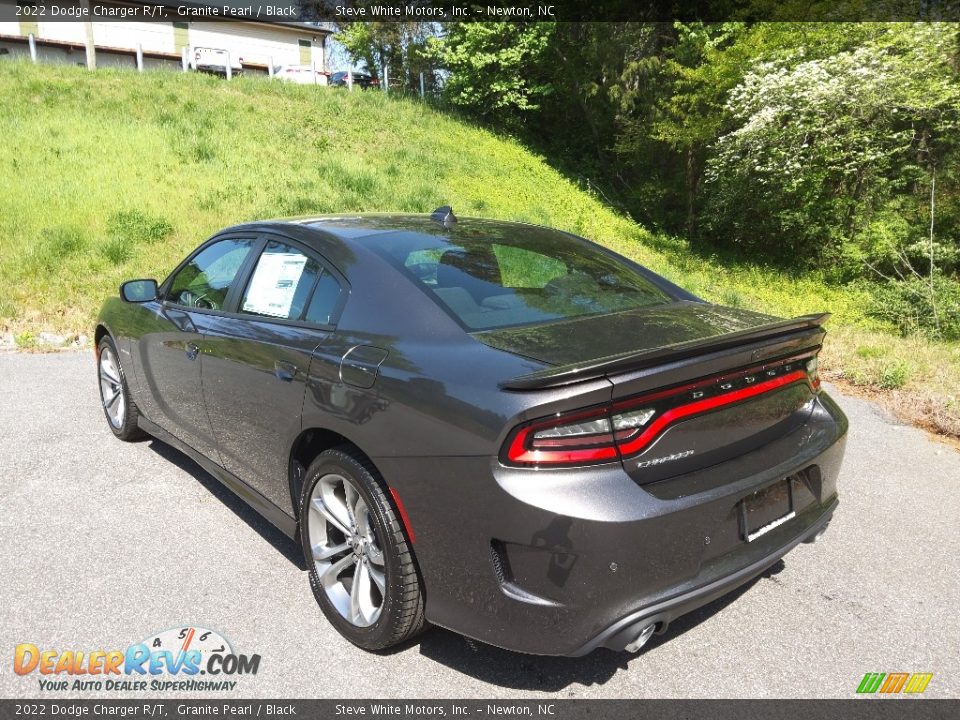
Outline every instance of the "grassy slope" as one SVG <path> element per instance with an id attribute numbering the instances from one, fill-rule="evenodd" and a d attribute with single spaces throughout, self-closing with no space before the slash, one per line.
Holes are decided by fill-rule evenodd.
<path id="1" fill-rule="evenodd" d="M 636 259 L 709 300 L 788 316 L 827 309 L 835 313 L 824 361 L 828 374 L 884 393 L 909 415 L 912 404 L 926 404 L 918 418 L 960 437 L 960 411 L 956 395 L 960 382 L 960 347 L 899 338 L 862 316 L 863 297 L 847 289 L 827 286 L 816 277 L 796 277 L 767 268 L 697 257 L 679 240 L 656 236 L 612 211 L 521 146 L 411 101 L 386 98 L 380 92 L 352 93 L 242 78 L 229 84 L 211 77 L 170 73 L 138 74 L 0 62 L 0 135 L 0 172 L 9 179 L 0 195 L 0 324 L 18 333 L 45 330 L 87 333 L 100 303 L 125 277 L 164 276 L 175 261 L 219 227 L 246 220 L 295 214 L 355 211 L 426 211 L 451 203 L 459 215 L 480 215 L 545 224 L 577 232 Z"/>

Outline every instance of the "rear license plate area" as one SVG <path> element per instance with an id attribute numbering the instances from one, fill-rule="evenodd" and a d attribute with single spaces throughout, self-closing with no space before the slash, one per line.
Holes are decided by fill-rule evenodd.
<path id="1" fill-rule="evenodd" d="M 795 512 L 792 483 L 789 478 L 775 482 L 740 500 L 739 507 L 741 538 L 747 542 L 755 540 L 795 517 Z"/>

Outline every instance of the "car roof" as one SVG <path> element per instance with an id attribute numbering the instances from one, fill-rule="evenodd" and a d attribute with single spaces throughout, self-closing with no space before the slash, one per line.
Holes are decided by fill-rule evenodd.
<path id="1" fill-rule="evenodd" d="M 453 239 L 460 237 L 478 239 L 484 232 L 525 229 L 529 231 L 550 232 L 562 235 L 562 231 L 526 223 L 466 217 L 461 218 L 453 225 L 447 226 L 426 214 L 359 213 L 360 214 L 317 215 L 282 218 L 247 223 L 230 227 L 223 231 L 264 230 L 293 234 L 302 238 L 308 235 L 333 237 L 349 245 L 362 244 L 363 238 L 390 233 L 406 232 L 447 237 Z"/>

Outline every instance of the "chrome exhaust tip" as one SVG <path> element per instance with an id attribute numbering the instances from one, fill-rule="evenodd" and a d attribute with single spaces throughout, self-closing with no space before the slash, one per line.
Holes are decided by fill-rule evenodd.
<path id="1" fill-rule="evenodd" d="M 641 630 L 634 640 L 627 644 L 624 648 L 625 651 L 632 653 L 638 652 L 649 640 L 656 628 L 656 623 L 650 623 Z"/>

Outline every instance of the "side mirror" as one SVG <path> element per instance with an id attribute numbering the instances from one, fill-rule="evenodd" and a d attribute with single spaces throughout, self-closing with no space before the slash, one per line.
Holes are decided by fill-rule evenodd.
<path id="1" fill-rule="evenodd" d="M 136 303 L 143 303 L 152 301 L 157 299 L 158 291 L 158 285 L 156 281 L 152 279 L 138 279 L 125 282 L 120 286 L 120 296 L 125 302 Z"/>

